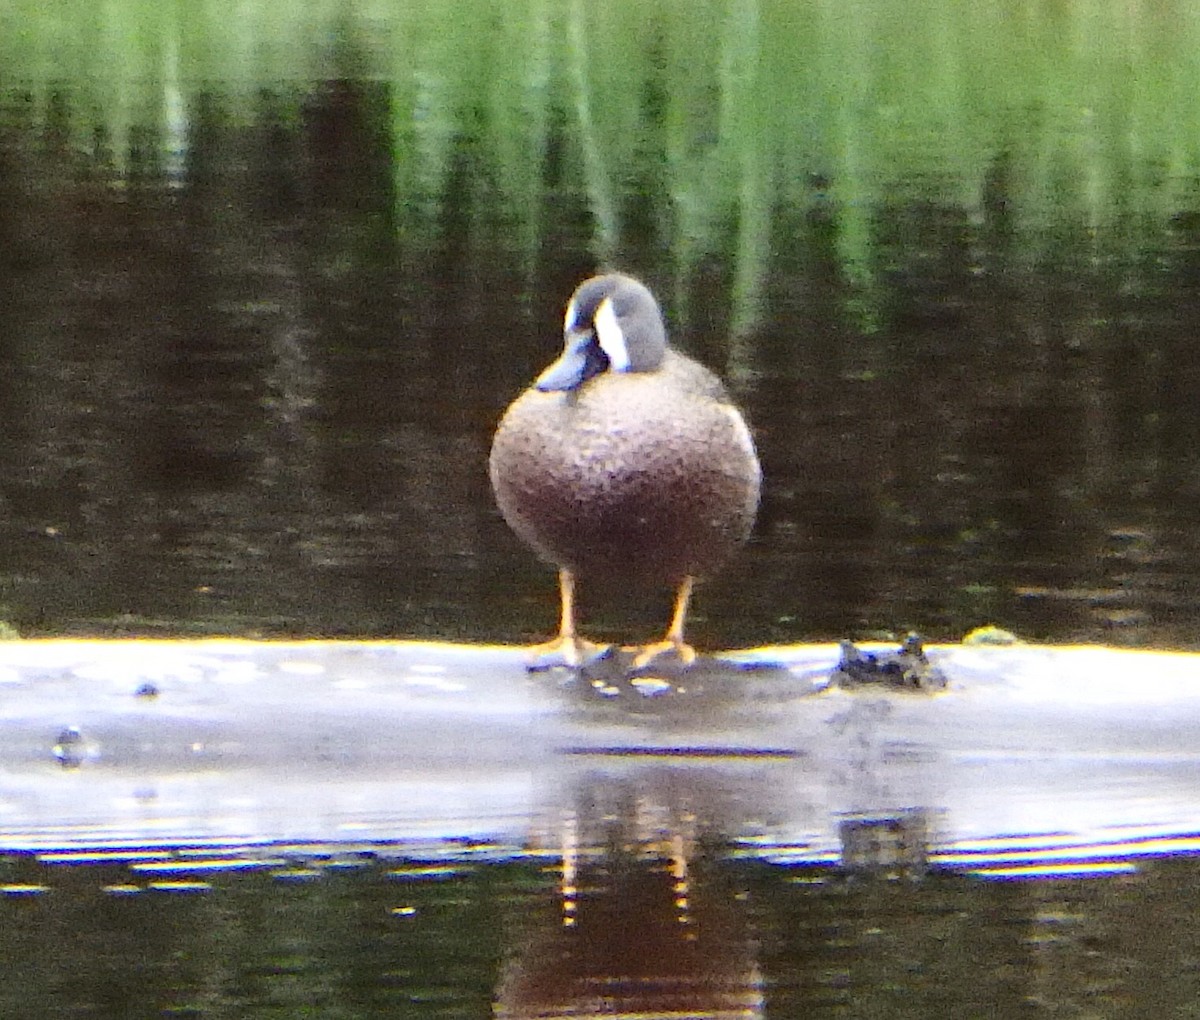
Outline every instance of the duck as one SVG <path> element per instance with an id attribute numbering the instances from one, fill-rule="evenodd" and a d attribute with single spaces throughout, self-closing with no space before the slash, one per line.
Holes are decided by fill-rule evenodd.
<path id="1" fill-rule="evenodd" d="M 500 513 L 515 534 L 558 571 L 560 610 L 557 637 L 530 650 L 529 665 L 580 666 L 608 649 L 579 636 L 576 618 L 576 584 L 595 580 L 609 585 L 670 588 L 674 593 L 673 610 L 663 639 L 635 649 L 634 667 L 644 666 L 669 653 L 687 667 L 697 656 L 685 639 L 686 617 L 695 582 L 712 575 L 749 537 L 756 517 L 762 482 L 760 462 L 749 427 L 716 373 L 670 346 L 661 306 L 645 283 L 622 273 L 604 273 L 581 282 L 566 306 L 562 352 L 508 407 L 495 430 L 489 458 L 490 481 Z"/>

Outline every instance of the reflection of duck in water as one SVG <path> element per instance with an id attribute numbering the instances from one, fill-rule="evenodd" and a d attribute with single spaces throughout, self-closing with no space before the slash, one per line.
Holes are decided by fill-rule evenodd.
<path id="1" fill-rule="evenodd" d="M 618 821 L 599 833 L 573 816 L 564 831 L 562 883 L 557 911 L 537 911 L 503 972 L 493 1011 L 498 1018 L 548 1018 L 589 1016 L 692 1017 L 750 1020 L 763 1014 L 763 982 L 747 927 L 746 910 L 706 861 L 693 864 L 694 838 L 686 820 L 674 818 L 665 831 L 636 831 L 640 805 L 625 805 Z"/>
<path id="2" fill-rule="evenodd" d="M 694 579 L 711 573 L 750 535 L 760 492 L 760 469 L 751 435 L 718 378 L 703 366 L 668 347 L 663 316 L 650 290 L 629 276 L 610 274 L 586 280 L 576 291 L 566 310 L 564 351 L 508 409 L 497 428 L 490 457 L 490 476 L 501 513 L 517 534 L 560 571 L 561 617 L 558 638 L 534 650 L 535 657 L 576 666 L 598 650 L 575 633 L 574 592 L 577 575 L 624 584 L 672 585 L 676 592 L 674 612 L 664 639 L 641 650 L 639 665 L 670 650 L 686 663 L 695 658 L 684 638 L 685 617 Z"/>

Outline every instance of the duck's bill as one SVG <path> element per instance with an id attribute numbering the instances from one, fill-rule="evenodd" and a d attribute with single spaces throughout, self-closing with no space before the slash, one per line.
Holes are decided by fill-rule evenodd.
<path id="1" fill-rule="evenodd" d="M 568 391 L 576 389 L 589 378 L 603 371 L 607 366 L 607 357 L 596 343 L 594 333 L 590 330 L 569 333 L 561 357 L 545 369 L 535 382 L 535 388 L 541 391 Z"/>

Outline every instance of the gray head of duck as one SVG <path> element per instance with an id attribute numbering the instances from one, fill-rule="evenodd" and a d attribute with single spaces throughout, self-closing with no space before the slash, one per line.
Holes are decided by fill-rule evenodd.
<path id="1" fill-rule="evenodd" d="M 561 356 L 539 376 L 534 385 L 540 391 L 575 391 L 589 379 L 604 372 L 653 372 L 661 364 L 667 345 L 665 325 L 661 311 L 652 293 L 639 281 L 621 274 L 609 274 L 589 279 L 578 287 L 567 307 L 564 324 L 564 347 Z"/>

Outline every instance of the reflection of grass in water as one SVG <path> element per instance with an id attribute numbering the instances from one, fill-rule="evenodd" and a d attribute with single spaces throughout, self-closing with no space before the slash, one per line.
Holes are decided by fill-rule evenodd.
<path id="1" fill-rule="evenodd" d="M 111 161 L 118 178 L 132 171 L 186 177 L 197 141 L 201 93 L 229 121 L 302 116 L 313 80 L 370 78 L 378 82 L 392 159 L 396 231 L 413 251 L 425 250 L 450 214 L 473 236 L 501 242 L 528 280 L 544 252 L 548 205 L 575 189 L 590 220 L 572 243 L 595 260 L 648 273 L 678 320 L 688 321 L 696 285 L 713 261 L 726 265 L 732 344 L 724 368 L 734 380 L 751 378 L 751 352 L 740 345 L 759 325 L 774 258 L 817 227 L 828 232 L 841 278 L 843 315 L 867 336 L 880 322 L 887 265 L 879 237 L 880 211 L 922 201 L 960 211 L 965 232 L 1004 238 L 1006 256 L 1030 267 L 1070 249 L 1096 259 L 1141 252 L 1191 200 L 1186 189 L 1197 171 L 1195 83 L 1200 82 L 1200 9 L 1132 4 L 1016 5 L 805 0 L 619 0 L 605 5 L 537 0 L 342 5 L 83 3 L 68 18 L 26 0 L 0 12 L 0 63 L 10 94 L 29 89 L 28 115 L 50 125 L 78 151 Z M 455 175 L 464 160 L 470 164 L 465 194 Z"/>
<path id="2" fill-rule="evenodd" d="M 132 123 L 157 118 L 165 140 L 186 126 L 190 97 L 213 84 L 249 117 L 258 89 L 350 72 L 384 78 L 393 88 L 397 172 L 416 194 L 437 197 L 456 136 L 477 129 L 513 212 L 535 218 L 544 145 L 554 106 L 567 111 L 567 139 L 592 203 L 600 254 L 620 250 L 621 185 L 647 176 L 638 159 L 661 159 L 685 261 L 712 244 L 733 213 L 739 269 L 735 287 L 752 304 L 770 210 L 778 203 L 808 201 L 807 174 L 825 175 L 841 211 L 842 254 L 851 278 L 871 278 L 867 207 L 905 191 L 977 208 L 989 167 L 1002 152 L 1014 159 L 1016 208 L 1032 240 L 1060 224 L 1115 231 L 1132 216 L 1170 209 L 1178 176 L 1195 171 L 1200 69 L 1200 9 L 1137 4 L 1013 5 L 762 0 L 588 4 L 483 0 L 410 5 L 344 4 L 82 3 L 66 18 L 42 4 L 16 0 L 0 16 L 0 62 L 9 83 L 64 86 L 123 148 Z M 664 102 L 646 102 L 656 88 Z"/>

